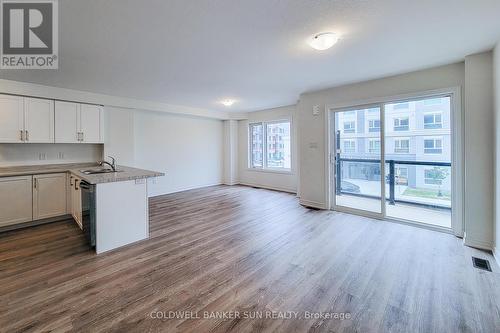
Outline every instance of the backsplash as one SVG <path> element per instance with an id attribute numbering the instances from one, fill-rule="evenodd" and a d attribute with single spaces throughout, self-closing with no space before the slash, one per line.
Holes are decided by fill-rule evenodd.
<path id="1" fill-rule="evenodd" d="M 15 144 L 0 144 L 0 167 L 26 165 L 56 164 L 88 162 L 95 162 L 101 160 L 103 156 L 103 144 L 36 144 L 32 143 L 28 144 L 17 143 Z"/>

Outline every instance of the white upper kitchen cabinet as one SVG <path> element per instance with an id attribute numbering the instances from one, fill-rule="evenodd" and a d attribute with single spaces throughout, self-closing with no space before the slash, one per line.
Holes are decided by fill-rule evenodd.
<path id="1" fill-rule="evenodd" d="M 102 129 L 104 125 L 103 116 L 103 110 L 102 106 L 97 105 L 81 104 L 80 126 L 81 138 L 81 142 L 86 143 L 103 143 L 103 131 Z"/>
<path id="2" fill-rule="evenodd" d="M 103 110 L 102 106 L 69 102 L 55 101 L 55 143 L 103 143 L 103 128 L 104 124 L 103 117 Z"/>
<path id="3" fill-rule="evenodd" d="M 25 122 L 24 121 L 25 135 L 25 142 L 32 143 L 54 143 L 54 100 L 31 98 L 24 98 Z"/>
<path id="4" fill-rule="evenodd" d="M 55 101 L 55 143 L 79 143 L 80 141 L 79 125 L 80 109 L 80 104 L 71 102 Z"/>
<path id="5" fill-rule="evenodd" d="M 0 143 L 20 143 L 24 142 L 24 98 L 19 96 L 5 95 L 0 95 Z"/>
<path id="6" fill-rule="evenodd" d="M 0 143 L 54 143 L 54 103 L 52 100 L 6 95 L 0 95 Z"/>

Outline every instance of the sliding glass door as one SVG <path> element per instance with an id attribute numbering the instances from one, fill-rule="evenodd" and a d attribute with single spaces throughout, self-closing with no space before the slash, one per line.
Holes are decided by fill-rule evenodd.
<path id="1" fill-rule="evenodd" d="M 332 193 L 334 209 L 399 220 L 433 225 L 438 227 L 451 228 L 453 170 L 452 165 L 452 125 L 451 98 L 449 94 L 429 97 L 382 103 L 366 107 L 336 110 L 333 113 L 330 136 L 332 163 Z"/>
<path id="2" fill-rule="evenodd" d="M 334 127 L 334 138 L 335 148 L 333 152 L 335 171 L 335 205 L 353 210 L 359 210 L 378 214 L 382 214 L 381 191 L 381 177 L 382 173 L 381 162 L 382 145 L 381 140 L 381 109 L 377 106 L 372 107 L 335 112 Z"/>

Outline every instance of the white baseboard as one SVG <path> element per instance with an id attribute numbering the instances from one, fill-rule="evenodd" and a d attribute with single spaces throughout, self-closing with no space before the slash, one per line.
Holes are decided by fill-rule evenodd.
<path id="1" fill-rule="evenodd" d="M 182 192 L 190 190 L 198 189 L 213 186 L 222 185 L 222 182 L 217 182 L 219 183 L 207 184 L 197 186 L 187 187 L 175 190 L 176 191 L 170 191 L 168 192 L 151 195 L 148 192 L 148 198 L 156 197 L 158 196 L 176 193 Z"/>
<path id="2" fill-rule="evenodd" d="M 299 202 L 302 205 L 308 207 L 316 208 L 321 209 L 327 209 L 326 206 L 326 204 L 324 203 L 312 201 L 300 199 Z"/>
<path id="3" fill-rule="evenodd" d="M 466 236 L 468 235 L 466 234 L 463 239 L 464 246 L 465 245 L 471 247 L 477 248 L 478 249 L 492 251 L 493 249 L 492 243 L 483 241 L 471 239 L 471 238 Z"/>
<path id="4" fill-rule="evenodd" d="M 246 186 L 255 187 L 272 190 L 296 194 L 296 190 L 294 189 L 278 187 L 265 185 L 259 184 L 249 183 L 243 182 L 239 182 L 238 184 Z"/>

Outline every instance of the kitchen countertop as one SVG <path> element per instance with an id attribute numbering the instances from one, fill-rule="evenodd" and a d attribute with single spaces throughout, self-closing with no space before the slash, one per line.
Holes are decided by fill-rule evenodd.
<path id="1" fill-rule="evenodd" d="M 7 177 L 29 175 L 40 174 L 59 173 L 70 172 L 85 181 L 91 184 L 99 184 L 104 183 L 124 181 L 154 177 L 163 176 L 164 173 L 153 171 L 140 169 L 124 166 L 119 166 L 115 167 L 121 172 L 111 173 L 89 175 L 83 174 L 80 170 L 100 167 L 95 163 L 72 163 L 70 164 L 57 164 L 39 165 L 23 166 L 1 167 L 0 170 L 0 177 Z"/>
<path id="2" fill-rule="evenodd" d="M 71 169 L 68 171 L 90 184 L 100 184 L 104 183 L 125 181 L 155 177 L 164 176 L 164 173 L 153 171 L 129 167 L 117 165 L 116 168 L 119 171 L 114 173 L 92 174 L 85 174 L 81 172 L 82 168 Z"/>
<path id="3" fill-rule="evenodd" d="M 67 164 L 58 164 L 38 165 L 22 166 L 0 167 L 0 177 L 19 176 L 37 174 L 60 173 L 68 172 L 71 169 L 82 169 L 96 167 L 98 166 L 97 163 L 69 163 Z"/>

